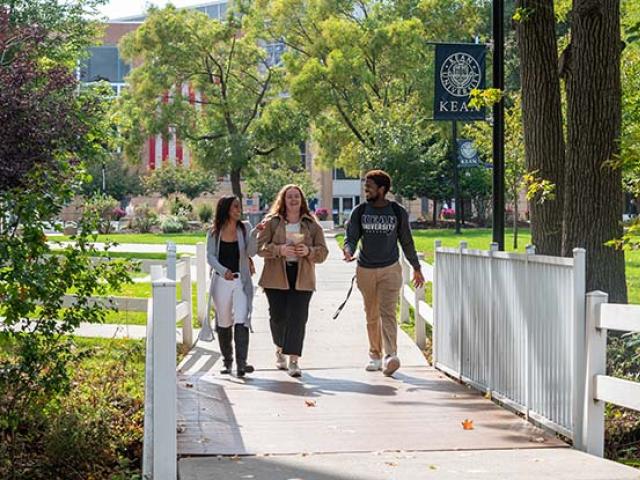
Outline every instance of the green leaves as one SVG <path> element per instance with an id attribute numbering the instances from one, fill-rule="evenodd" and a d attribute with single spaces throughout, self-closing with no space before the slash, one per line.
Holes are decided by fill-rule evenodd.
<path id="1" fill-rule="evenodd" d="M 245 16 L 243 29 L 232 14 L 224 23 L 192 10 L 178 10 L 171 6 L 163 9 L 152 9 L 144 25 L 123 40 L 122 46 L 125 57 L 143 62 L 129 76 L 130 90 L 122 98 L 120 123 L 123 129 L 128 156 L 138 156 L 148 135 L 169 135 L 173 132 L 186 143 L 202 166 L 219 174 L 233 173 L 234 193 L 239 194 L 239 174 L 255 156 L 270 156 L 280 149 L 298 143 L 303 137 L 307 118 L 298 112 L 296 104 L 284 95 L 284 73 L 282 68 L 269 63 L 267 52 L 252 27 L 252 21 Z"/>

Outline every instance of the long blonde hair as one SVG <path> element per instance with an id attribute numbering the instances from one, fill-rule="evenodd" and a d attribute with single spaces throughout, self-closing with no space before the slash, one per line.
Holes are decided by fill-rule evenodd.
<path id="1" fill-rule="evenodd" d="M 286 207 L 285 198 L 287 191 L 293 188 L 297 189 L 301 196 L 300 216 L 305 214 L 313 218 L 309 209 L 306 198 L 301 188 L 295 184 L 289 184 L 282 187 L 282 188 L 277 195 L 275 200 L 269 212 L 270 216 L 281 216 L 286 218 Z"/>

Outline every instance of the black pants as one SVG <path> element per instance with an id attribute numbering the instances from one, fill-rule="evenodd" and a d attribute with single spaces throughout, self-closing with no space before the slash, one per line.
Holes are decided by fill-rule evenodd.
<path id="1" fill-rule="evenodd" d="M 311 297 L 313 292 L 307 291 L 299 291 L 295 289 L 296 280 L 298 272 L 298 262 L 287 263 L 286 269 L 288 281 L 290 286 L 289 290 L 284 290 L 264 288 L 269 302 L 270 324 L 273 341 L 276 346 L 281 347 L 284 354 L 301 356 Z"/>

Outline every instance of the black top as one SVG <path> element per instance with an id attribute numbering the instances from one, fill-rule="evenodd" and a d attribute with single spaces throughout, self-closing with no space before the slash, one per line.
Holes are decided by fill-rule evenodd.
<path id="1" fill-rule="evenodd" d="M 399 260 L 398 242 L 399 242 L 409 262 L 415 269 L 419 270 L 420 266 L 411 232 L 408 215 L 405 209 L 397 203 L 389 202 L 384 207 L 375 207 L 367 202 L 360 204 L 354 209 L 348 222 L 345 238 L 345 245 L 353 255 L 356 250 L 357 245 L 360 241 L 360 252 L 358 256 L 358 265 L 364 268 L 380 268 L 392 265 Z"/>
<path id="2" fill-rule="evenodd" d="M 221 264 L 232 272 L 235 273 L 239 272 L 239 247 L 237 241 L 233 242 L 227 242 L 220 240 L 220 244 L 218 256 L 218 259 Z"/>

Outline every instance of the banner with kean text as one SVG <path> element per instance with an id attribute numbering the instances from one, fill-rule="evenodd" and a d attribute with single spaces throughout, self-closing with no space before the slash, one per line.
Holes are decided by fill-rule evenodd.
<path id="1" fill-rule="evenodd" d="M 485 89 L 485 59 L 487 50 L 485 45 L 469 44 L 436 44 L 434 120 L 485 120 L 485 108 L 477 109 L 469 107 L 470 94 L 473 89 Z"/>

